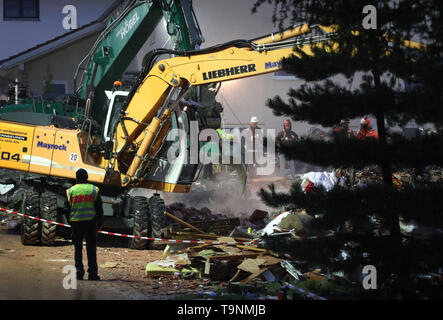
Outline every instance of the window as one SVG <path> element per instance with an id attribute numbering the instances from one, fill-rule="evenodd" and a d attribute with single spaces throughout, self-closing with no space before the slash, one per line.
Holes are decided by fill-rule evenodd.
<path id="1" fill-rule="evenodd" d="M 4 19 L 14 19 L 12 20 L 21 19 L 27 20 L 28 19 L 32 20 L 39 19 L 39 0 L 4 0 Z"/>
<path id="2" fill-rule="evenodd" d="M 110 121 L 107 132 L 105 134 L 107 138 L 112 139 L 114 132 L 115 129 L 117 124 L 120 119 L 121 112 L 126 101 L 126 99 L 127 95 L 121 96 L 123 95 L 116 95 L 113 104 L 111 112 L 109 121 Z"/>

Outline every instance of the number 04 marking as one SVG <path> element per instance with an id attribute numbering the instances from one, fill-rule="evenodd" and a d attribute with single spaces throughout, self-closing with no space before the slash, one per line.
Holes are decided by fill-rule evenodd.
<path id="1" fill-rule="evenodd" d="M 2 152 L 1 155 L 1 160 L 13 160 L 19 162 L 20 160 L 20 156 L 17 152 L 17 154 L 10 155 L 12 154 L 8 152 Z"/>

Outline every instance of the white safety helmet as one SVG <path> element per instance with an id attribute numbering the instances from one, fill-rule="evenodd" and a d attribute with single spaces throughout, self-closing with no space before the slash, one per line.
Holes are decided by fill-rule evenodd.
<path id="1" fill-rule="evenodd" d="M 258 123 L 258 118 L 254 116 L 254 117 L 251 118 L 250 122 L 253 123 Z"/>

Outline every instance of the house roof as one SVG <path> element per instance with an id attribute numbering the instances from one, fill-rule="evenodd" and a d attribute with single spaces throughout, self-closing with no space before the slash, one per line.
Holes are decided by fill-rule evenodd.
<path id="1" fill-rule="evenodd" d="M 53 50 L 54 49 L 67 44 L 73 41 L 100 30 L 104 25 L 96 20 L 88 24 L 59 36 L 53 38 L 28 49 L 18 53 L 0 61 L 0 66 L 4 68 L 9 68 L 32 59 L 36 58 L 38 56 Z"/>
<path id="2" fill-rule="evenodd" d="M 120 0 L 116 0 L 98 19 L 91 22 L 76 29 L 53 38 L 41 43 L 2 60 L 0 60 L 0 68 L 8 69 L 38 57 L 65 46 L 75 41 L 79 40 L 102 30 L 105 28 L 105 21 L 109 15 L 124 1 Z"/>

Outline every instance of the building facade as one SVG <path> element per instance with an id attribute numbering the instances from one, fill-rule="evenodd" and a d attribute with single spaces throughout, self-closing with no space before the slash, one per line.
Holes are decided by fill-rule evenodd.
<path id="1" fill-rule="evenodd" d="M 41 95 L 48 81 L 52 87 L 52 92 L 59 95 L 73 94 L 73 76 L 79 63 L 86 55 L 100 32 L 104 29 L 106 19 L 125 1 L 107 0 L 92 1 L 80 0 L 72 1 L 44 0 L 0 0 L 0 40 L 4 45 L 0 45 L 0 98 L 5 101 L 8 97 L 8 87 L 17 80 L 21 86 L 25 88 L 27 96 L 34 97 Z"/>
<path id="2" fill-rule="evenodd" d="M 97 20 L 116 0 L 96 0 L 92 1 L 84 0 L 0 0 L 0 40 L 2 44 L 0 47 L 0 61 L 56 37 L 60 36 L 70 31 L 76 27 L 78 28 Z M 75 23 L 70 23 L 64 24 L 64 20 L 69 19 L 68 15 L 72 15 Z M 71 29 L 65 29 L 65 27 L 74 27 Z M 73 6 L 76 11 L 70 10 Z"/>

